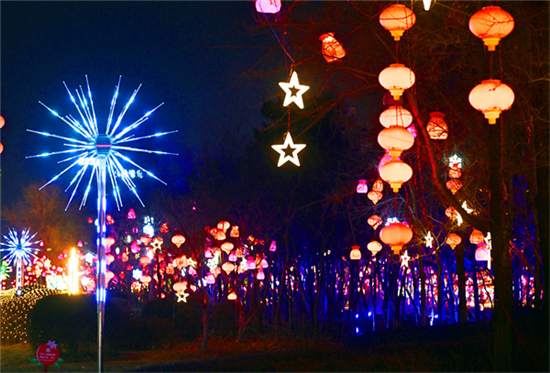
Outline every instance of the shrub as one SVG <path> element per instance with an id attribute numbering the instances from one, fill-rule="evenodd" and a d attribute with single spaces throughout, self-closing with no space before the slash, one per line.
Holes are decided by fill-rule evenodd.
<path id="1" fill-rule="evenodd" d="M 179 303 L 175 319 L 175 330 L 178 336 L 179 337 L 185 340 L 193 340 L 202 335 L 202 312 L 197 301 L 193 299 L 189 299 L 187 303 Z"/>

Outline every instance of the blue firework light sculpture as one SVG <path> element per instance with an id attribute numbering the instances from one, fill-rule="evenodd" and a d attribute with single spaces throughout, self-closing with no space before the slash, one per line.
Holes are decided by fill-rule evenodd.
<path id="1" fill-rule="evenodd" d="M 141 87 L 141 83 L 135 90 L 116 118 L 114 114 L 117 102 L 121 78 L 120 76 L 112 98 L 107 121 L 104 128 L 100 128 L 97 121 L 92 94 L 87 75 L 86 78 L 86 90 L 81 86 L 72 94 L 65 82 L 63 83 L 78 113 L 80 121 L 71 115 L 61 116 L 55 111 L 39 101 L 42 105 L 76 132 L 77 136 L 69 137 L 30 129 L 26 131 L 66 141 L 63 145 L 67 149 L 29 156 L 26 158 L 48 157 L 54 155 L 62 155 L 66 157 L 57 162 L 70 164 L 40 188 L 42 189 L 70 170 L 76 170 L 76 173 L 65 190 L 66 192 L 73 188 L 66 208 L 68 208 L 81 184 L 86 184 L 81 202 L 80 208 L 85 205 L 91 188 L 91 183 L 95 177 L 98 181 L 98 188 L 101 181 L 101 168 L 105 168 L 109 179 L 117 209 L 122 206 L 122 200 L 119 188 L 119 181 L 125 184 L 130 191 L 135 195 L 142 205 L 144 205 L 137 191 L 136 186 L 125 166 L 132 166 L 162 183 L 166 183 L 131 159 L 128 154 L 137 152 L 164 155 L 178 155 L 174 153 L 129 146 L 134 142 L 161 136 L 177 132 L 177 130 L 140 136 L 136 136 L 133 132 L 153 114 L 163 103 L 145 113 L 142 117 L 130 124 L 124 125 L 123 120 L 125 115 Z M 86 174 L 91 175 L 87 179 Z"/>
<path id="2" fill-rule="evenodd" d="M 15 229 L 11 228 L 8 231 L 8 235 L 2 235 L 5 242 L 1 242 L 1 244 L 7 247 L 0 250 L 9 252 L 3 259 L 10 265 L 16 264 L 16 280 L 17 296 L 21 295 L 22 284 L 23 280 L 23 268 L 31 263 L 31 257 L 36 257 L 33 252 L 35 250 L 40 250 L 33 246 L 39 244 L 40 241 L 33 241 L 37 233 L 31 235 L 30 229 L 24 229 L 19 237 L 18 233 Z"/>

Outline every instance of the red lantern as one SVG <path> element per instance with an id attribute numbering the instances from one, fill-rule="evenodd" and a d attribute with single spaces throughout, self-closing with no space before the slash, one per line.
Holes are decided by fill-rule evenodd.
<path id="1" fill-rule="evenodd" d="M 1 117 L 0 115 L 0 128 L 2 128 L 5 124 L 5 120 L 2 115 Z"/>
<path id="2" fill-rule="evenodd" d="M 240 234 L 239 229 L 240 228 L 236 225 L 235 225 L 231 227 L 230 236 L 230 237 L 237 238 L 238 238 Z"/>
<path id="3" fill-rule="evenodd" d="M 477 245 L 484 242 L 484 236 L 482 232 L 474 228 L 470 236 L 470 243 Z"/>
<path id="4" fill-rule="evenodd" d="M 392 160 L 392 161 L 383 166 L 380 170 L 380 177 L 385 181 L 389 183 L 395 193 L 397 193 L 403 183 L 407 182 L 411 178 L 413 173 L 412 169 L 409 165 L 404 162 L 400 160 Z"/>
<path id="5" fill-rule="evenodd" d="M 461 177 L 461 172 L 460 168 L 457 167 L 459 166 L 454 166 L 450 168 L 448 174 L 450 178 L 457 179 Z"/>
<path id="6" fill-rule="evenodd" d="M 448 127 L 444 120 L 444 114 L 439 112 L 433 112 L 429 114 L 431 118 L 427 125 L 427 130 L 429 137 L 433 140 L 443 140 L 447 139 L 448 135 Z"/>
<path id="7" fill-rule="evenodd" d="M 383 28 L 389 31 L 394 38 L 395 41 L 399 41 L 404 32 L 412 27 L 416 21 L 416 17 L 412 10 L 401 4 L 392 4 L 381 12 L 379 17 L 379 21 Z"/>
<path id="8" fill-rule="evenodd" d="M 486 6 L 471 16 L 469 23 L 469 29 L 474 35 L 483 40 L 489 51 L 494 51 L 500 40 L 510 34 L 514 27 L 514 19 L 509 13 L 497 6 Z"/>
<path id="9" fill-rule="evenodd" d="M 459 190 L 462 188 L 462 184 L 460 180 L 456 179 L 452 179 L 448 181 L 447 180 L 446 187 L 454 194 Z"/>
<path id="10" fill-rule="evenodd" d="M 369 225 L 375 229 L 375 230 L 381 225 L 383 221 L 382 218 L 377 215 L 371 215 L 373 216 L 369 217 L 367 221 Z"/>
<path id="11" fill-rule="evenodd" d="M 144 235 L 140 237 L 140 241 L 145 245 L 148 245 L 151 241 L 151 237 L 147 235 Z"/>
<path id="12" fill-rule="evenodd" d="M 346 54 L 346 53 L 341 43 L 337 41 L 334 37 L 335 34 L 331 32 L 322 34 L 319 38 L 322 42 L 322 53 L 325 59 L 329 64 L 336 61 L 340 61 Z"/>
<path id="13" fill-rule="evenodd" d="M 401 126 L 393 126 L 383 129 L 378 136 L 378 142 L 382 148 L 386 149 L 389 153 L 393 159 L 397 159 L 401 154 L 404 150 L 408 150 L 413 146 L 414 142 L 414 138 L 412 134 L 405 128 Z"/>
<path id="14" fill-rule="evenodd" d="M 496 79 L 492 79 L 483 81 L 472 89 L 469 95 L 469 103 L 477 110 L 482 111 L 489 124 L 495 124 L 500 115 L 501 112 L 510 109 L 514 101 L 515 97 L 513 90 L 507 85 Z"/>
<path id="15" fill-rule="evenodd" d="M 383 192 L 383 181 L 380 179 L 378 179 L 374 182 L 372 190 L 379 192 Z"/>
<path id="16" fill-rule="evenodd" d="M 162 223 L 160 230 L 161 233 L 168 233 L 169 229 L 168 225 L 165 221 L 164 223 Z"/>
<path id="17" fill-rule="evenodd" d="M 374 205 L 376 205 L 378 201 L 382 199 L 383 195 L 381 192 L 376 191 L 372 190 L 374 191 L 371 191 L 367 194 L 368 198 L 372 201 Z"/>
<path id="18" fill-rule="evenodd" d="M 399 223 L 391 223 L 383 228 L 382 229 L 379 235 L 380 239 L 391 247 L 394 254 L 398 255 L 404 245 L 411 241 L 413 234 L 411 228 L 406 225 L 402 223 L 398 222 Z"/>
<path id="19" fill-rule="evenodd" d="M 413 118 L 411 113 L 406 109 L 399 105 L 391 106 L 380 114 L 379 119 L 380 123 L 386 128 L 393 126 L 397 126 L 408 127 L 412 122 Z"/>
<path id="20" fill-rule="evenodd" d="M 415 82 L 415 76 L 414 72 L 403 64 L 396 63 L 391 65 L 380 72 L 379 77 L 379 83 L 386 89 L 390 91 L 395 100 L 399 100 L 400 96 L 402 95 L 403 91 L 411 87 Z"/>
<path id="21" fill-rule="evenodd" d="M 452 233 L 447 237 L 446 243 L 454 250 L 457 245 L 459 245 L 462 241 L 461 237 L 456 234 Z"/>

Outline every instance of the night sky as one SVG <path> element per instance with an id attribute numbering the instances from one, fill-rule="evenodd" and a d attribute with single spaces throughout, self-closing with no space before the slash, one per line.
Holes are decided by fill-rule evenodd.
<path id="1" fill-rule="evenodd" d="M 39 100 L 62 115 L 79 116 L 63 85 L 64 80 L 72 92 L 89 79 L 99 126 L 106 121 L 110 103 L 118 78 L 122 77 L 116 116 L 139 84 L 143 85 L 124 119 L 129 124 L 159 104 L 165 102 L 135 134 L 140 135 L 177 129 L 178 133 L 165 138 L 135 142 L 138 146 L 183 154 L 187 150 L 197 153 L 220 125 L 231 126 L 243 133 L 243 140 L 251 139 L 253 128 L 262 126 L 262 119 L 259 113 L 262 102 L 280 93 L 277 83 L 287 77 L 270 76 L 268 82 L 263 74 L 250 74 L 278 61 L 263 61 L 267 49 L 276 47 L 276 40 L 268 35 L 256 35 L 249 29 L 258 23 L 253 1 L 191 2 L 114 2 L 17 2 L 1 2 L 1 102 L 0 113 L 7 121 L 0 134 L 4 149 L 2 156 L 2 204 L 10 205 L 21 196 L 21 190 L 30 183 L 50 179 L 65 167 L 57 163 L 63 156 L 25 160 L 25 156 L 64 149 L 62 141 L 26 132 L 30 129 L 57 134 L 71 134 L 69 127 L 40 105 Z M 64 189 L 71 178 L 67 176 L 56 181 Z M 155 165 L 146 157 L 143 166 L 148 169 Z M 151 169 L 162 177 L 162 171 Z M 157 181 L 147 180 L 147 186 Z"/>

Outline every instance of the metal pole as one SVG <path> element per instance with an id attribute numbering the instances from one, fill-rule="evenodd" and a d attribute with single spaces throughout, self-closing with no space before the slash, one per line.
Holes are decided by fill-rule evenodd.
<path id="1" fill-rule="evenodd" d="M 105 250 L 106 232 L 106 194 L 105 190 L 106 184 L 106 157 L 99 157 L 98 200 L 98 233 L 97 244 L 98 248 L 97 287 L 96 296 L 97 304 L 98 326 L 98 372 L 103 373 L 103 364 L 102 355 L 105 305 L 106 285 L 106 278 L 105 274 L 106 270 Z"/>

